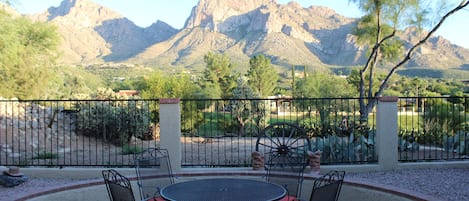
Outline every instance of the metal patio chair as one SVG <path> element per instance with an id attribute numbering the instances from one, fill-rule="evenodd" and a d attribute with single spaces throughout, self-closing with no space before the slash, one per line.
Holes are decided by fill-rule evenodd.
<path id="1" fill-rule="evenodd" d="M 154 148 L 149 148 L 135 157 L 135 167 L 137 178 L 137 184 L 139 189 L 139 193 L 142 200 L 147 199 L 160 200 L 164 200 L 159 194 L 162 187 L 169 185 L 174 183 L 174 177 L 172 171 L 169 154 L 166 149 Z"/>
<path id="2" fill-rule="evenodd" d="M 302 156 L 298 156 L 282 155 L 277 153 L 273 153 L 267 156 L 267 162 L 265 166 L 267 172 L 266 176 L 267 182 L 278 184 L 283 186 L 287 191 L 287 196 L 280 201 L 288 201 L 299 200 L 301 197 L 301 191 L 304 179 L 304 173 L 307 166 L 307 157 Z"/>
<path id="3" fill-rule="evenodd" d="M 345 171 L 339 171 L 333 170 L 320 177 L 315 180 L 310 198 L 310 201 L 336 201 L 338 200 L 341 189 L 345 174 Z"/>
<path id="4" fill-rule="evenodd" d="M 103 170 L 102 173 L 107 190 L 109 197 L 111 201 L 135 201 L 135 199 L 131 185 L 129 179 L 119 173 L 115 170 L 113 169 L 109 169 L 111 170 Z"/>

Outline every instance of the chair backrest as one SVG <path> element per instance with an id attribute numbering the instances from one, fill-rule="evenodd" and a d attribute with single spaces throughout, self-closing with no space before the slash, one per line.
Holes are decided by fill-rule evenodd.
<path id="1" fill-rule="evenodd" d="M 300 198 L 302 186 L 304 178 L 304 172 L 306 168 L 307 164 L 307 157 L 297 157 L 285 155 L 275 154 L 271 154 L 266 156 L 267 162 L 265 166 L 267 173 L 266 178 L 268 182 L 275 183 L 283 186 L 287 189 L 288 195 L 293 196 Z"/>
<path id="2" fill-rule="evenodd" d="M 137 178 L 137 184 L 139 188 L 139 193 L 142 199 L 154 197 L 158 197 L 160 188 L 170 184 L 174 184 L 174 177 L 172 171 L 168 150 L 164 149 L 154 148 L 149 148 L 135 157 L 135 167 Z M 146 179 L 146 177 L 158 177 L 158 180 L 150 179 Z"/>
<path id="3" fill-rule="evenodd" d="M 103 170 L 102 173 L 107 190 L 111 201 L 135 201 L 135 199 L 131 185 L 129 179 L 119 173 L 115 170 L 113 169 L 109 169 L 111 170 Z"/>
<path id="4" fill-rule="evenodd" d="M 331 171 L 330 171 L 324 175 L 318 178 L 314 181 L 313 189 L 311 194 L 310 201 L 336 201 L 338 200 L 345 174 L 345 171 L 339 171 L 333 170 Z"/>

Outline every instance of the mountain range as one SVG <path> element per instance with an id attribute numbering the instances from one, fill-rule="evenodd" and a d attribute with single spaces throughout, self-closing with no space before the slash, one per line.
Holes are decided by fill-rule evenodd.
<path id="1" fill-rule="evenodd" d="M 166 68 L 182 67 L 188 69 L 195 69 L 205 66 L 203 59 L 204 55 L 211 51 L 226 53 L 237 66 L 246 68 L 250 57 L 257 54 L 266 54 L 276 66 L 289 67 L 293 65 L 303 65 L 321 68 L 331 66 L 355 66 L 364 64 L 366 60 L 366 49 L 358 46 L 355 38 L 351 33 L 357 23 L 358 19 L 345 17 L 326 7 L 314 6 L 306 8 L 293 1 L 287 4 L 280 4 L 275 0 L 200 0 L 190 13 L 183 28 L 177 30 L 164 22 L 158 21 L 145 28 L 139 27 L 122 15 L 90 0 L 63 0 L 60 6 L 50 8 L 41 14 L 29 15 L 31 19 L 55 24 L 62 37 L 60 48 L 62 54 L 60 62 L 65 64 L 124 63 L 129 63 Z M 454 44 L 442 37 L 433 37 L 424 45 L 420 47 L 406 67 L 426 67 L 442 69 L 455 68 L 469 64 L 469 50 Z M 408 47 L 419 38 L 415 29 L 410 28 L 399 32 L 400 37 Z"/>

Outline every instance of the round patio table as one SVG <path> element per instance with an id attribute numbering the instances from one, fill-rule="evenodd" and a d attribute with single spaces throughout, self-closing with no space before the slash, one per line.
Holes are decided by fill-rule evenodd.
<path id="1" fill-rule="evenodd" d="M 278 200 L 286 196 L 287 192 L 285 188 L 279 185 L 259 180 L 235 178 L 214 178 L 210 179 L 206 179 L 194 180 L 172 184 L 161 189 L 160 193 L 162 197 L 168 200 L 187 201 L 239 201 L 243 200 L 258 201 L 263 201 Z"/>

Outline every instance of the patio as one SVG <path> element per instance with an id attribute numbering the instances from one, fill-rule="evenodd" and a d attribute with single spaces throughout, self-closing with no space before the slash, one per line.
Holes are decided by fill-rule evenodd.
<path id="1" fill-rule="evenodd" d="M 80 181 L 71 182 L 64 185 L 36 191 L 29 195 L 18 196 L 14 199 L 21 200 L 41 201 L 56 200 L 63 200 L 67 201 L 80 200 L 93 200 L 100 201 L 109 199 L 105 187 L 101 178 L 98 178 L 101 169 L 67 169 L 63 170 L 51 169 L 27 169 L 23 171 L 33 179 L 48 177 L 52 179 L 66 175 L 70 178 L 76 176 L 80 178 Z M 352 201 L 356 200 L 385 201 L 426 200 L 439 200 L 438 198 L 417 192 L 386 185 L 378 184 L 370 182 L 366 182 L 353 176 L 355 178 L 345 180 L 340 196 L 339 200 L 348 200 Z M 191 168 L 176 172 L 176 182 L 205 178 L 222 178 L 239 177 L 263 180 L 264 171 L 255 171 L 243 168 L 235 168 L 205 169 L 204 168 L 198 169 Z M 303 197 L 308 198 L 313 180 L 318 176 L 313 174 L 305 175 L 305 179 L 303 187 Z M 117 169 L 132 179 L 133 190 L 137 189 L 135 178 L 135 171 L 130 168 Z M 2 201 L 5 197 L 16 196 L 6 190 L 6 196 L 0 199 Z M 29 182 L 14 188 L 27 188 Z M 150 180 L 153 182 L 158 182 L 157 178 Z M 136 198 L 138 198 L 138 192 L 134 191 Z"/>

